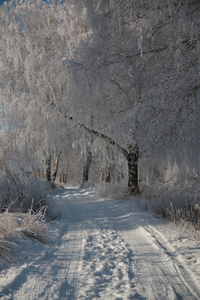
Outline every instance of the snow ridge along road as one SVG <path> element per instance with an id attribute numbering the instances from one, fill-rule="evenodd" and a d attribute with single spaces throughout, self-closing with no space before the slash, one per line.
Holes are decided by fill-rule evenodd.
<path id="1" fill-rule="evenodd" d="M 177 232 L 172 230 L 171 225 L 155 218 L 149 213 L 140 210 L 134 200 L 112 200 L 101 198 L 93 191 L 86 189 L 67 189 L 63 190 L 56 190 L 56 194 L 52 200 L 53 213 L 59 217 L 50 225 L 50 232 L 53 238 L 51 243 L 44 245 L 35 240 L 23 240 L 18 249 L 17 262 L 11 266 L 6 265 L 2 268 L 0 276 L 0 299 L 34 300 L 39 299 L 66 299 L 70 300 L 81 299 L 114 299 L 118 300 L 133 299 L 170 299 L 200 299 L 200 275 L 195 270 L 194 263 L 188 263 L 185 255 L 188 254 L 177 250 L 177 243 L 180 243 Z M 189 251 L 189 245 L 185 249 Z M 196 263 L 196 269 L 200 265 Z"/>

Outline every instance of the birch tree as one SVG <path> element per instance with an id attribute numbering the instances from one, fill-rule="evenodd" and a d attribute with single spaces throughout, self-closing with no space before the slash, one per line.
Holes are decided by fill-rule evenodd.
<path id="1" fill-rule="evenodd" d="M 67 16 L 65 23 L 61 25 L 67 30 L 69 20 L 73 18 L 65 12 L 63 6 L 60 9 L 59 13 L 55 15 L 56 9 L 52 6 L 44 4 L 39 1 L 35 4 L 29 3 L 23 3 L 18 5 L 14 5 L 6 12 L 9 16 L 10 27 L 8 32 L 2 36 L 6 40 L 8 48 L 3 48 L 2 54 L 4 55 L 2 60 L 5 64 L 5 68 L 9 68 L 7 73 L 10 77 L 8 81 L 11 88 L 11 81 L 13 81 L 14 99 L 19 101 L 19 97 L 24 93 L 25 102 L 30 105 L 38 104 L 43 108 L 46 102 L 49 104 L 49 108 L 53 108 L 59 116 L 91 134 L 96 136 L 115 146 L 128 160 L 133 154 L 122 147 L 110 137 L 95 130 L 91 129 L 76 119 L 79 117 L 79 109 L 75 107 L 80 104 L 76 97 L 75 106 L 72 100 L 74 96 L 70 92 L 76 93 L 76 91 L 70 87 L 73 83 L 67 75 L 63 76 L 67 68 L 70 70 L 73 66 L 72 74 L 77 71 L 76 63 L 73 59 L 76 53 L 72 53 L 72 45 L 77 48 L 79 44 L 76 37 L 72 42 L 67 52 L 65 41 L 67 35 L 65 30 L 63 39 L 62 31 L 59 24 L 60 14 L 64 11 Z M 131 186 L 131 180 L 133 164 L 129 164 L 130 168 L 129 185 L 132 192 L 136 189 Z M 79 40 L 85 37 L 88 30 L 86 26 L 83 33 L 80 27 Z M 72 112 L 75 110 L 76 114 L 74 118 L 64 112 L 69 110 Z M 73 31 L 77 29 L 76 22 L 70 30 L 71 38 Z M 65 99 L 67 88 L 68 90 L 67 96 L 70 100 L 68 104 Z M 20 98 L 20 106 L 25 104 Z M 20 20 L 16 21 L 16 17 L 20 15 Z M 17 85 L 21 86 L 17 91 Z M 7 28 L 5 25 L 4 29 L 6 32 Z M 5 37 L 9 35 L 10 40 Z M 44 15 L 49 17 L 44 19 Z M 80 25 L 80 15 L 79 17 L 79 27 Z M 6 42 L 1 42 L 4 46 Z M 17 73 L 17 78 L 15 78 L 15 73 Z M 83 101 L 83 106 L 87 105 Z M 66 54 L 68 59 L 65 61 Z M 10 53 L 14 54 L 11 57 Z"/>
<path id="2" fill-rule="evenodd" d="M 152 164 L 160 165 L 164 161 L 162 172 L 165 173 L 168 163 L 177 164 L 185 173 L 187 164 L 188 172 L 198 172 L 199 170 L 195 162 L 199 161 L 197 141 L 199 107 L 197 101 L 199 94 L 199 41 L 197 32 L 199 31 L 199 1 L 159 1 L 147 2 L 137 1 L 133 2 L 129 1 L 116 3 L 111 1 L 101 1 L 101 6 L 94 2 L 88 3 L 91 21 L 94 27 L 96 39 L 91 42 L 89 55 L 91 64 L 86 77 L 91 73 L 91 78 L 94 77 L 92 71 L 96 70 L 99 78 L 95 80 L 99 86 L 98 92 L 99 98 L 111 115 L 111 119 L 115 116 L 119 116 L 114 123 L 120 138 L 126 133 L 131 132 L 139 145 L 140 151 L 147 154 Z M 98 6 L 99 12 L 95 16 L 95 10 Z"/>
<path id="3" fill-rule="evenodd" d="M 73 128 L 77 128 L 102 141 L 101 148 L 105 152 L 108 144 L 113 146 L 113 150 L 122 154 L 127 164 L 128 172 L 128 185 L 130 193 L 138 193 L 138 165 L 144 153 L 149 155 L 152 165 L 158 157 L 166 162 L 171 159 L 179 160 L 179 148 L 185 145 L 187 149 L 192 144 L 184 141 L 195 127 L 196 132 L 192 134 L 194 141 L 199 131 L 194 120 L 198 120 L 199 108 L 197 101 L 199 90 L 199 42 L 198 37 L 199 21 L 198 17 L 199 5 L 198 1 L 137 1 L 115 1 L 109 0 L 95 1 L 75 1 L 46 3 L 39 1 L 11 2 L 10 7 L 2 6 L 1 11 L 1 82 L 5 97 L 3 101 L 12 107 L 16 105 L 24 118 L 29 122 L 29 112 L 36 107 L 40 108 L 41 115 L 48 111 L 48 117 L 69 125 Z M 88 143 L 90 152 L 95 144 L 88 141 Z M 95 119 L 91 126 L 91 115 Z M 189 115 L 193 125 L 187 120 Z"/>

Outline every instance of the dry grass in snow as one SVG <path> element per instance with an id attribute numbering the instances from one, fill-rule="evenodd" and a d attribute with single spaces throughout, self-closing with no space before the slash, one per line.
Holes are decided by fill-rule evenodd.
<path id="1" fill-rule="evenodd" d="M 141 192 L 140 198 L 138 201 L 139 206 L 143 209 L 148 209 L 152 211 L 155 215 L 165 218 L 169 219 L 185 233 L 194 237 L 200 241 L 200 199 L 199 195 L 200 189 L 200 181 L 197 176 L 187 181 L 177 182 L 180 184 L 174 185 L 164 182 L 158 186 L 154 185 L 144 187 L 143 185 L 140 190 Z"/>
<path id="2" fill-rule="evenodd" d="M 45 215 L 46 208 L 44 207 L 36 213 L 33 212 L 32 209 L 27 213 L 11 213 L 7 212 L 0 214 L 0 259 L 8 262 L 12 262 L 12 254 L 13 246 L 17 244 L 23 236 L 36 239 L 44 243 L 48 241 L 48 226 L 44 219 Z"/>

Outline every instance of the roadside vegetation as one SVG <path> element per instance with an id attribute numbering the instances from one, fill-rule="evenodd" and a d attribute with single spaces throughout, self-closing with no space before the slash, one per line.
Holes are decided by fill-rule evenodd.
<path id="1" fill-rule="evenodd" d="M 126 184 L 121 183 L 117 184 L 110 183 L 98 184 L 96 188 L 100 196 L 115 199 L 127 199 L 136 200 L 142 210 L 148 210 L 154 214 L 157 217 L 169 220 L 178 228 L 185 233 L 198 239 L 200 239 L 200 199 L 199 195 L 200 185 L 200 181 L 197 175 L 192 177 L 188 177 L 182 182 L 183 178 L 178 180 L 175 182 L 161 182 L 157 185 L 152 182 L 149 186 L 144 184 L 140 185 L 140 193 L 134 197 L 128 195 Z"/>
<path id="2" fill-rule="evenodd" d="M 44 243 L 48 241 L 48 224 L 47 220 L 49 215 L 48 208 L 48 200 L 51 193 L 51 186 L 37 177 L 30 177 L 23 174 L 13 175 L 7 172 L 0 179 L 0 206 L 1 210 L 0 215 L 0 259 L 8 262 L 12 262 L 12 249 L 23 237 L 34 238 Z"/>
<path id="3" fill-rule="evenodd" d="M 154 185 L 146 186 L 142 186 L 140 195 L 137 201 L 139 205 L 142 209 L 149 210 L 158 217 L 164 218 L 169 220 L 174 223 L 174 225 L 189 235 L 191 235 L 200 240 L 200 196 L 199 198 L 200 182 L 199 178 L 196 174 L 196 176 L 185 178 L 184 182 L 180 179 L 175 182 L 161 182 L 158 187 Z"/>

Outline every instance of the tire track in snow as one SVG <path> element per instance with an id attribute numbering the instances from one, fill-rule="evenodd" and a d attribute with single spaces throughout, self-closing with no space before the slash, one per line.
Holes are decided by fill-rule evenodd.
<path id="1" fill-rule="evenodd" d="M 174 250 L 161 235 L 158 230 L 157 233 L 157 239 L 152 229 L 156 231 L 155 227 L 148 224 L 150 218 L 147 222 L 144 218 L 146 213 L 137 212 L 136 205 L 133 204 L 132 210 L 130 212 L 130 205 L 124 205 L 119 209 L 122 209 L 127 217 L 127 221 L 125 226 L 121 226 L 124 224 L 117 224 L 116 220 L 113 219 L 120 235 L 125 242 L 126 240 L 135 257 L 132 261 L 132 269 L 135 270 L 135 281 L 139 295 L 143 295 L 147 299 L 167 299 L 171 300 L 182 299 L 191 299 L 195 300 L 200 299 L 200 294 L 199 287 L 195 285 L 195 279 L 191 277 L 191 272 L 181 265 L 181 264 L 178 260 L 174 259 Z M 163 246 L 167 243 L 167 247 Z M 132 225 L 129 229 L 130 223 Z"/>
<path id="2" fill-rule="evenodd" d="M 153 224 L 151 227 L 149 215 L 139 210 L 136 205 L 129 201 L 101 199 L 91 191 L 85 190 L 71 190 L 61 192 L 60 196 L 56 198 L 56 206 L 61 216 L 57 223 L 52 226 L 51 231 L 55 236 L 54 244 L 40 246 L 38 253 L 39 257 L 35 256 L 17 270 L 17 266 L 13 267 L 16 275 L 6 284 L 1 286 L 1 293 L 2 299 L 27 300 L 58 300 L 101 299 L 118 300 L 147 299 L 154 300 L 200 299 L 200 291 L 186 268 L 182 267 L 173 249 Z M 12 274 L 12 269 L 11 271 L 6 274 Z"/>
<path id="3" fill-rule="evenodd" d="M 183 283 L 183 287 L 184 286 L 190 291 L 192 299 L 197 299 L 199 298 L 195 291 L 198 287 L 193 283 L 195 283 L 195 279 L 192 275 L 188 268 L 185 266 L 183 267 L 181 263 L 181 258 L 177 256 L 175 249 L 170 245 L 169 244 L 163 235 L 155 228 L 149 225 L 147 229 L 146 225 L 144 228 L 146 230 L 147 234 L 149 233 L 151 237 L 151 238 L 154 242 L 154 246 L 163 256 L 163 260 L 168 264 L 168 268 L 171 263 L 171 267 L 172 271 L 175 269 L 180 279 Z M 190 284 L 188 284 L 188 276 L 193 280 L 190 280 Z"/>

